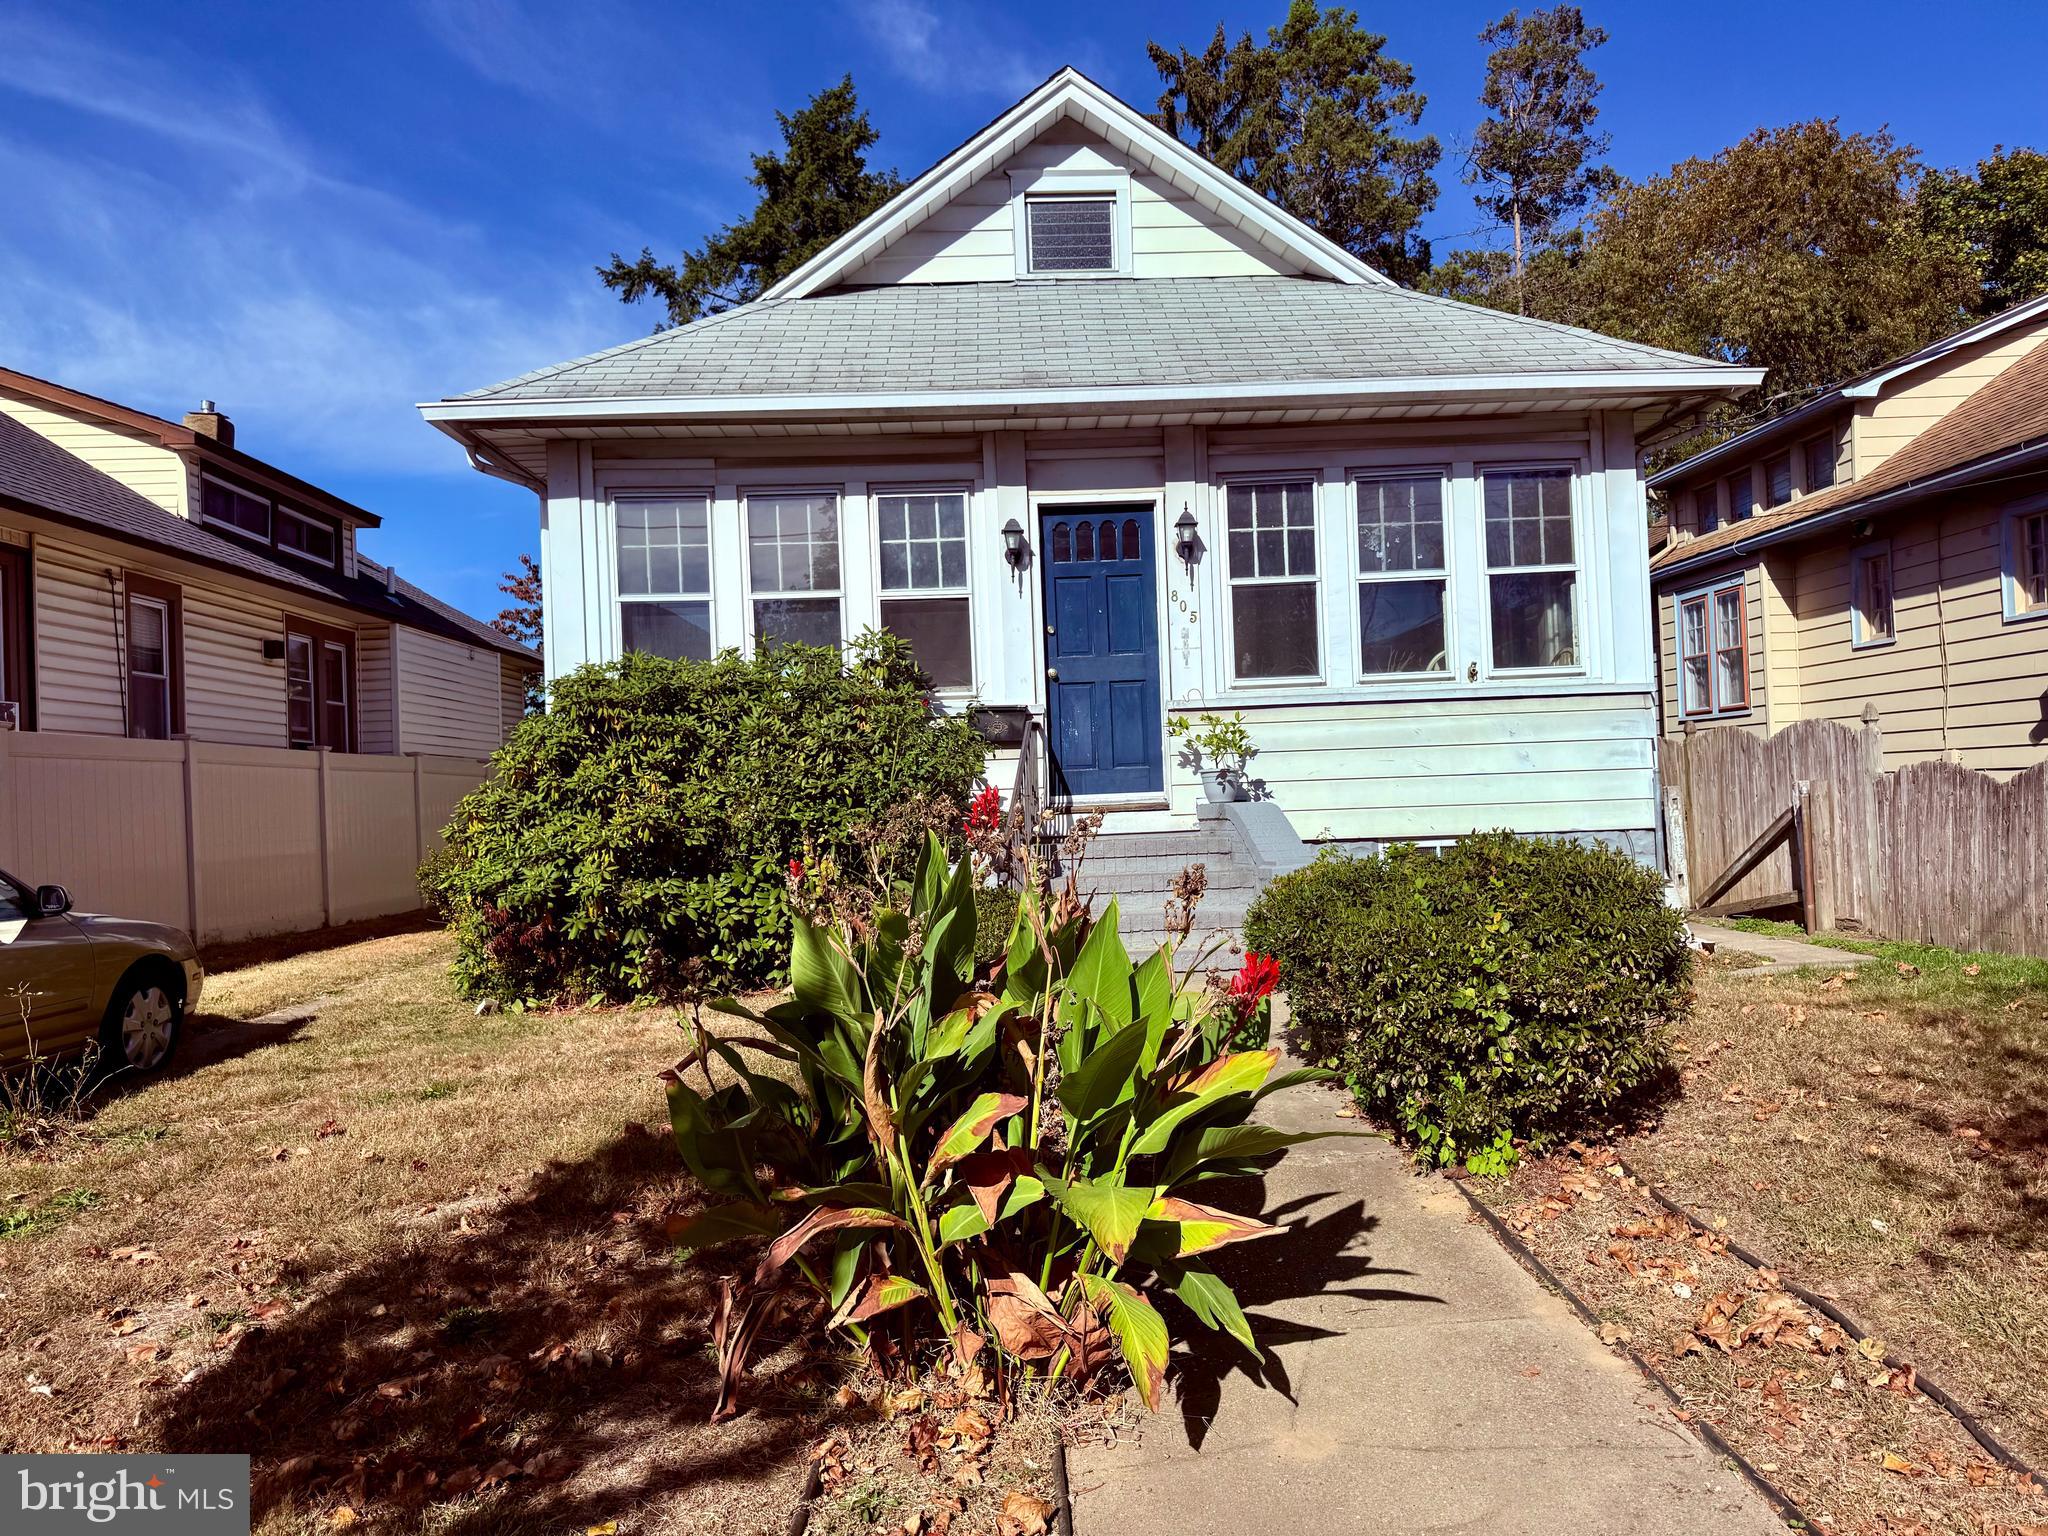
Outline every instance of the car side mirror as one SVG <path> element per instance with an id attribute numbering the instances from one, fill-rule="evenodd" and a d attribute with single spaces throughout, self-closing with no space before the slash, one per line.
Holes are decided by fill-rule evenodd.
<path id="1" fill-rule="evenodd" d="M 36 896 L 40 915 L 46 917 L 60 916 L 71 910 L 72 900 L 65 888 L 58 885 L 44 885 L 37 888 Z"/>

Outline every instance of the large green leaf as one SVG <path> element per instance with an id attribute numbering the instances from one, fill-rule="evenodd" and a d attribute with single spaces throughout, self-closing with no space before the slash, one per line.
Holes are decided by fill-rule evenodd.
<path id="1" fill-rule="evenodd" d="M 1130 1187 L 1079 1179 L 1067 1183 L 1041 1166 L 1038 1176 L 1069 1216 L 1092 1237 L 1099 1248 L 1117 1264 L 1122 1264 L 1156 1191 L 1150 1187 Z"/>
<path id="2" fill-rule="evenodd" d="M 1298 1067 L 1273 1077 L 1257 1090 L 1254 1096 L 1254 1103 L 1260 1102 L 1275 1093 L 1301 1084 L 1330 1082 L 1338 1079 L 1340 1074 L 1330 1069 L 1317 1067 Z"/>
<path id="3" fill-rule="evenodd" d="M 1274 1234 L 1280 1230 L 1274 1225 L 1168 1194 L 1160 1194 L 1146 1211 L 1146 1220 L 1167 1227 L 1174 1235 L 1173 1257 L 1186 1259 L 1237 1242 Z"/>
<path id="4" fill-rule="evenodd" d="M 926 1169 L 926 1183 L 930 1182 L 942 1170 L 973 1152 L 985 1141 L 997 1125 L 1025 1109 L 1030 1101 L 1019 1095 L 992 1091 L 981 1093 L 941 1137 Z"/>
<path id="5" fill-rule="evenodd" d="M 1149 1075 L 1156 1065 L 1159 1052 L 1172 1018 L 1173 980 L 1171 964 L 1166 950 L 1162 948 L 1149 956 L 1136 968 L 1133 978 L 1138 1021 L 1144 1025 L 1146 1037 L 1145 1047 L 1140 1059 L 1140 1071 Z"/>
<path id="6" fill-rule="evenodd" d="M 1207 1163 L 1223 1160 L 1235 1161 L 1262 1156 L 1292 1146 L 1320 1139 L 1372 1137 L 1375 1133 L 1354 1131 L 1288 1132 L 1258 1123 L 1204 1128 L 1183 1139 L 1175 1148 L 1161 1176 L 1163 1187 L 1172 1187 L 1189 1173 Z"/>
<path id="7" fill-rule="evenodd" d="M 1132 983 L 1133 968 L 1127 951 L 1118 934 L 1118 903 L 1113 897 L 1090 931 L 1067 977 L 1068 988 L 1097 1006 L 1108 1030 L 1119 1030 L 1133 1022 Z"/>
<path id="8" fill-rule="evenodd" d="M 1073 1072 L 1061 1078 L 1058 1092 L 1061 1102 L 1077 1121 L 1084 1124 L 1106 1109 L 1129 1097 L 1134 1090 L 1135 1070 L 1145 1043 L 1145 1031 L 1128 1027 L 1106 1036 Z"/>
<path id="9" fill-rule="evenodd" d="M 949 1207 L 939 1215 L 940 1246 L 944 1246 L 976 1237 L 989 1230 L 993 1224 L 976 1200 L 970 1199 L 960 1204 Z M 995 1221 L 1004 1221 L 1044 1198 L 1046 1187 L 1036 1176 L 1026 1174 L 1016 1178 L 1002 1194 Z"/>
<path id="10" fill-rule="evenodd" d="M 926 839 L 920 848 L 911 884 L 910 915 L 923 919 L 937 903 L 945 885 L 947 866 L 944 849 L 935 834 L 927 831 Z"/>
<path id="11" fill-rule="evenodd" d="M 1175 1129 L 1188 1119 L 1235 1095 L 1251 1093 L 1263 1083 L 1279 1056 L 1277 1047 L 1223 1056 L 1175 1085 L 1173 1102 L 1145 1126 L 1138 1140 L 1130 1148 L 1134 1156 L 1164 1151 Z"/>
<path id="12" fill-rule="evenodd" d="M 1086 1300 L 1091 1308 L 1108 1322 L 1117 1339 L 1134 1381 L 1149 1410 L 1158 1411 L 1170 1341 L 1164 1318 L 1131 1285 L 1085 1272 L 1080 1278 Z"/>
<path id="13" fill-rule="evenodd" d="M 1161 1273 L 1173 1287 L 1175 1294 L 1205 1325 L 1233 1336 L 1258 1360 L 1264 1360 L 1237 1298 L 1229 1286 L 1201 1264 L 1161 1265 Z"/>
<path id="14" fill-rule="evenodd" d="M 678 1248 L 693 1249 L 712 1246 L 741 1237 L 771 1235 L 781 1230 L 781 1218 L 772 1209 L 750 1202 L 741 1202 L 711 1208 L 669 1228 L 666 1235 Z"/>
<path id="15" fill-rule="evenodd" d="M 808 1006 L 850 1022 L 860 1020 L 865 1010 L 860 994 L 860 980 L 851 962 L 831 943 L 826 930 L 797 915 L 792 915 L 791 985 L 795 998 Z"/>

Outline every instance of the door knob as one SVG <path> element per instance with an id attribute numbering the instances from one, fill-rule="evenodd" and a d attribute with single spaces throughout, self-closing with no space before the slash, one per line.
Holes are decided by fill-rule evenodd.
<path id="1" fill-rule="evenodd" d="M 1056 668 L 1046 668 L 1045 677 L 1050 681 L 1059 681 L 1059 674 Z"/>

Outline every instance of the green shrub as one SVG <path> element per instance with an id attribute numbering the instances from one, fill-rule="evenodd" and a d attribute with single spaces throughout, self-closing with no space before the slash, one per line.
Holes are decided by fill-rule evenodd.
<path id="1" fill-rule="evenodd" d="M 524 718 L 497 757 L 494 777 L 458 805 L 447 835 L 453 854 L 433 874 L 459 940 L 456 980 L 470 994 L 507 998 L 674 996 L 700 986 L 761 984 L 782 975 L 790 931 L 787 903 L 792 861 L 868 871 L 882 884 L 907 875 L 928 825 L 938 818 L 957 831 L 960 811 L 985 762 L 982 742 L 965 720 L 936 712 L 906 645 L 887 635 L 868 635 L 845 653 L 787 644 L 750 660 L 729 652 L 703 663 L 636 655 L 580 669 L 552 686 L 548 712 Z"/>
<path id="2" fill-rule="evenodd" d="M 1019 892 L 1006 886 L 980 887 L 973 893 L 977 924 L 973 958 L 977 970 L 985 971 L 1006 953 L 1008 940 L 1019 904 Z"/>
<path id="3" fill-rule="evenodd" d="M 1689 961 L 1681 916 L 1664 903 L 1661 879 L 1619 852 L 1572 843 L 1520 838 L 1504 832 L 1469 837 L 1438 856 L 1404 845 L 1364 859 L 1327 852 L 1309 867 L 1273 881 L 1247 915 L 1245 944 L 1277 958 L 1300 1043 L 1310 1060 L 1341 1070 L 1358 1101 L 1440 1165 L 1462 1160 L 1477 1171 L 1497 1171 L 1513 1160 L 1517 1139 L 1537 1146 L 1586 1127 L 1660 1072 L 1666 1061 L 1666 1026 L 1689 1006 Z"/>

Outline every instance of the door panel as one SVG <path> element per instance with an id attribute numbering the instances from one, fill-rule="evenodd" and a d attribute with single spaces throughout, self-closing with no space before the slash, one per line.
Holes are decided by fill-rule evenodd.
<path id="1" fill-rule="evenodd" d="M 0 887 L 0 938 L 20 925 L 12 941 L 0 943 L 0 1062 L 19 1062 L 33 1052 L 43 1053 L 73 1048 L 94 1036 L 99 1022 L 91 1013 L 94 979 L 90 940 L 66 917 L 26 917 L 26 908 L 10 887 Z"/>
<path id="2" fill-rule="evenodd" d="M 1038 548 L 1043 551 L 1050 743 L 1055 791 L 1070 795 L 1154 793 L 1164 789 L 1156 571 L 1151 508 L 1090 506 L 1042 513 Z"/>

